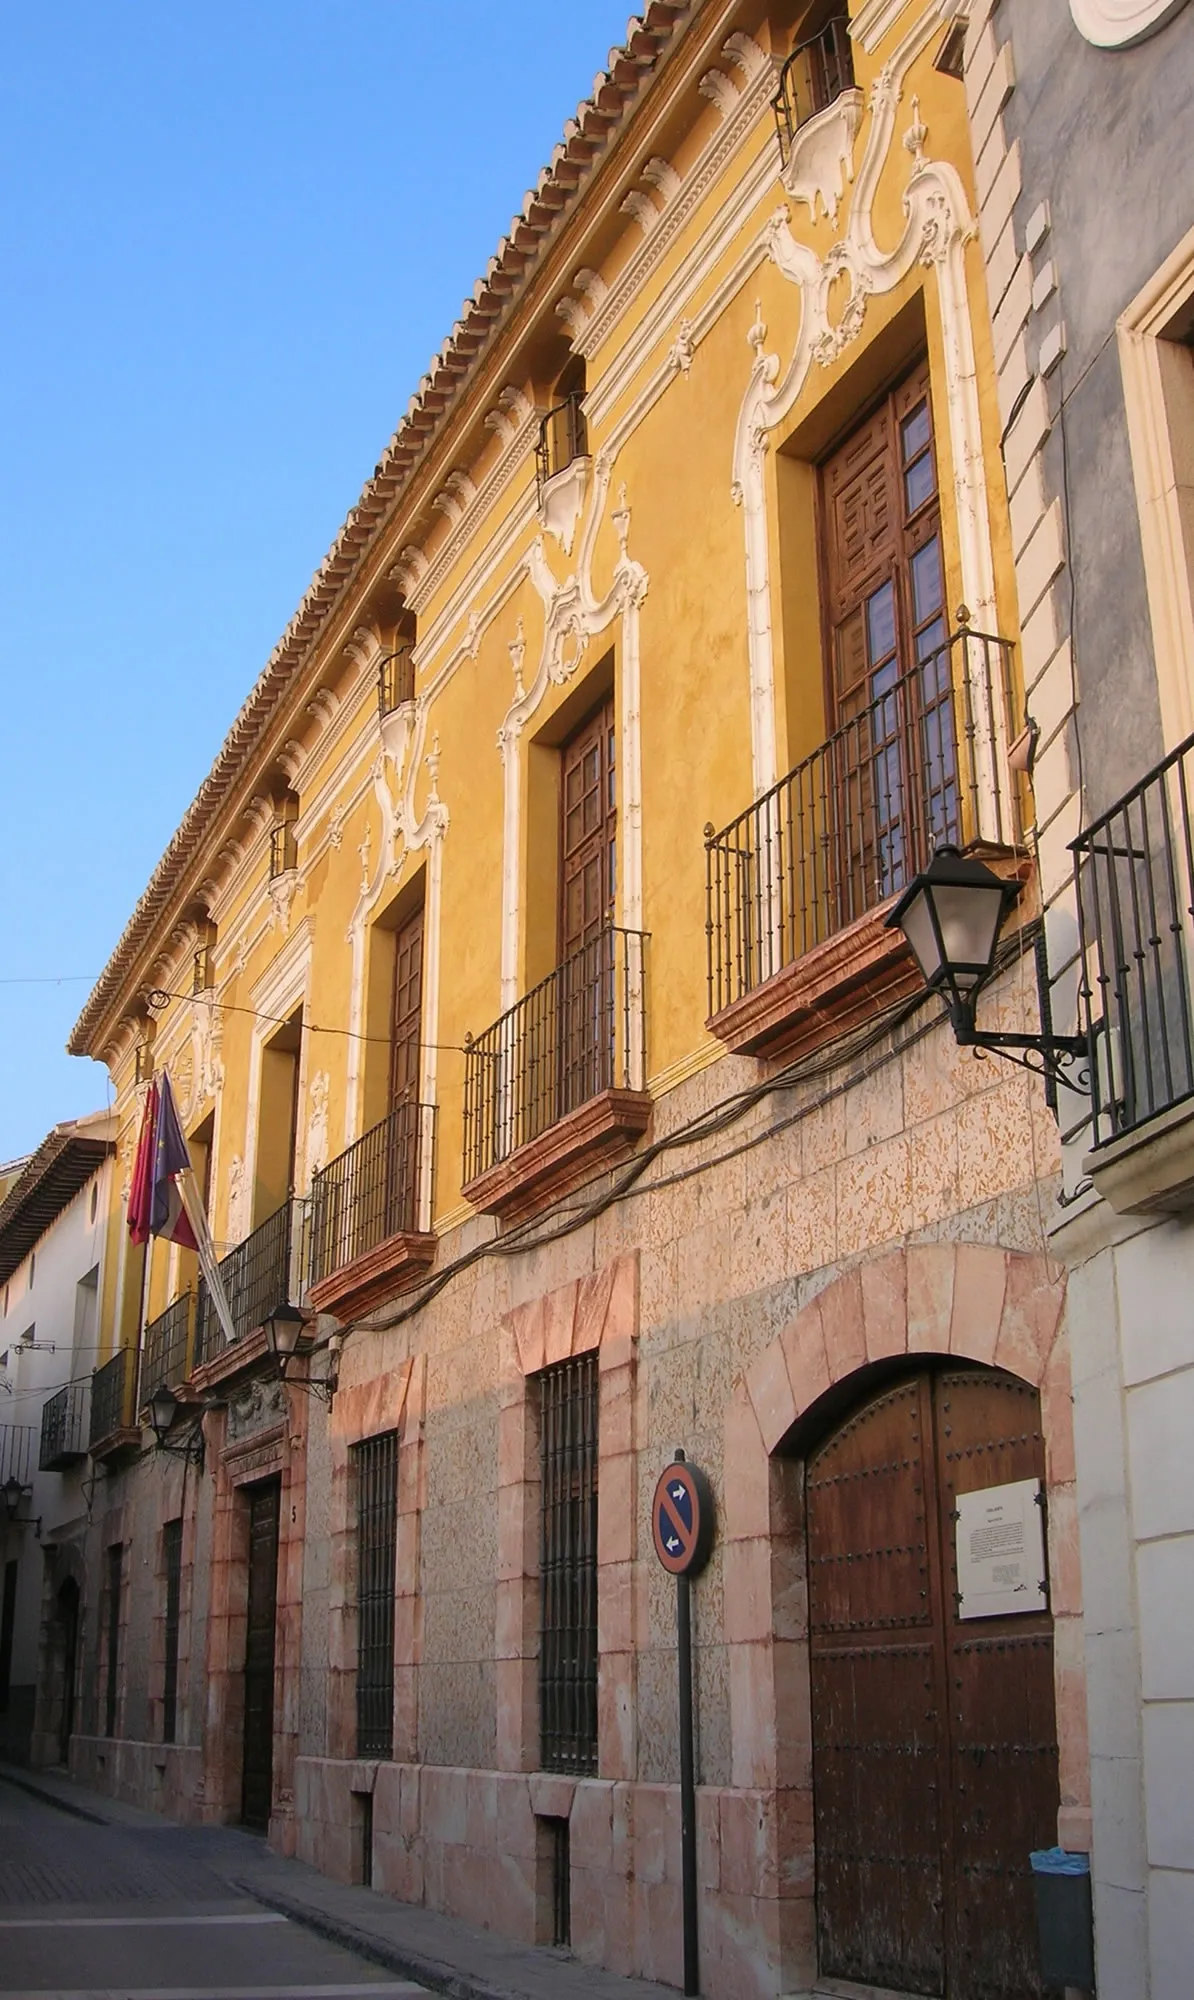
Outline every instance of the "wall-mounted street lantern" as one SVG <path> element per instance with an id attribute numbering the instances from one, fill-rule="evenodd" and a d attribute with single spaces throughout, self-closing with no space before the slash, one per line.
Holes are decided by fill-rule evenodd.
<path id="1" fill-rule="evenodd" d="M 288 1366 L 295 1358 L 308 1323 L 301 1310 L 287 1302 L 282 1302 L 263 1321 L 269 1351 L 277 1361 L 279 1380 L 290 1380 L 294 1386 L 318 1395 L 330 1407 L 337 1389 L 339 1342 L 335 1335 L 329 1342 L 327 1371 L 325 1375 L 288 1376 Z"/>
<path id="2" fill-rule="evenodd" d="M 35 1530 L 35 1536 L 40 1539 L 41 1523 L 40 1516 L 34 1523 L 28 1509 L 33 1497 L 33 1485 L 22 1482 L 13 1472 L 0 1486 L 0 1516 L 6 1524 L 24 1526 L 32 1524 Z"/>
<path id="3" fill-rule="evenodd" d="M 1001 925 L 1019 893 L 1017 884 L 1003 880 L 982 862 L 964 857 L 955 846 L 939 846 L 928 867 L 914 878 L 886 919 L 886 927 L 901 929 L 931 990 L 942 994 L 958 1044 L 997 1052 L 1048 1078 L 1064 1078 L 1068 1065 L 1090 1054 L 1085 1035 L 1027 1034 L 981 1031 L 975 1026 L 976 995 L 992 974 Z"/>
<path id="4" fill-rule="evenodd" d="M 160 1384 L 149 1401 L 150 1424 L 154 1433 L 156 1449 L 180 1457 L 202 1469 L 204 1458 L 204 1440 L 201 1415 L 184 1435 L 174 1440 L 169 1434 L 182 1405 L 167 1384 Z"/>

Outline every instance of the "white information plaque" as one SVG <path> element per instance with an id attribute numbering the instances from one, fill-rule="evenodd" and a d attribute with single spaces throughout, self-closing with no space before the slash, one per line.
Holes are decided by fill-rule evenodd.
<path id="1" fill-rule="evenodd" d="M 1039 1480 L 1029 1479 L 957 1495 L 956 1549 L 959 1599 L 957 1616 L 962 1620 L 1047 1610 L 1043 1525 Z"/>

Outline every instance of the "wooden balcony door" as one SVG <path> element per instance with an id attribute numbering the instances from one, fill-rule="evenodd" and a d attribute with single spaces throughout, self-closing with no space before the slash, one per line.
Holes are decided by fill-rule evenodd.
<path id="1" fill-rule="evenodd" d="M 821 515 L 828 665 L 827 709 L 831 752 L 827 812 L 837 878 L 830 883 L 830 928 L 839 929 L 902 888 L 938 841 L 956 834 L 957 785 L 952 733 L 930 723 L 950 694 L 938 488 L 927 361 L 922 363 L 862 422 L 821 468 Z"/>
<path id="2" fill-rule="evenodd" d="M 556 1116 L 563 1116 L 610 1085 L 613 1067 L 613 944 L 610 933 L 616 894 L 616 743 L 613 697 L 596 710 L 563 748 L 561 778 L 561 850 L 556 1077 Z"/>
<path id="3" fill-rule="evenodd" d="M 421 1031 L 424 940 L 424 910 L 421 904 L 405 921 L 396 933 L 391 1021 L 389 1104 L 391 1118 L 385 1156 L 385 1236 L 414 1228 L 418 1217 L 419 1103 L 421 1068 Z"/>
<path id="4" fill-rule="evenodd" d="M 1047 1610 L 965 1620 L 959 1616 L 955 1516 L 958 1494 L 1020 1480 L 1045 1480 L 1039 1399 L 1031 1386 L 994 1370 L 938 1367 L 886 1388 L 846 1419 L 810 1457 L 806 1471 L 818 1955 L 820 1975 L 948 2000 L 1038 2000 L 1042 1993 L 1028 1852 L 1056 1841 L 1058 1783 L 1051 1616 Z"/>

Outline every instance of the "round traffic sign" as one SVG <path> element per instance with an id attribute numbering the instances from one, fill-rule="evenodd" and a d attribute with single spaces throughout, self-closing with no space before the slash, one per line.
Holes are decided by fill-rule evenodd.
<path id="1" fill-rule="evenodd" d="M 659 1478 L 652 1503 L 652 1528 L 655 1551 L 663 1567 L 675 1576 L 691 1576 L 699 1573 L 707 1563 L 712 1545 L 714 1529 L 714 1499 L 708 1479 L 697 1467 L 679 1459 L 667 1467 Z"/>

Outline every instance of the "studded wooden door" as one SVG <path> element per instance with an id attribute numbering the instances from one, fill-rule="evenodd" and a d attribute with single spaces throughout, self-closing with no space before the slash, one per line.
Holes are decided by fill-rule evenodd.
<path id="1" fill-rule="evenodd" d="M 249 1548 L 244 1695 L 242 1822 L 261 1831 L 267 1829 L 272 1808 L 273 1727 L 276 1605 L 279 1532 L 280 1481 L 273 1480 L 249 1489 Z"/>
<path id="2" fill-rule="evenodd" d="M 954 1513 L 957 1493 L 1045 1475 L 1038 1398 L 1029 1386 L 993 1370 L 931 1369 L 881 1392 L 842 1424 L 808 1460 L 807 1489 L 818 1944 L 820 1973 L 947 2000 L 1032 2000 L 1041 1993 L 1028 1854 L 1055 1841 L 1058 1798 L 1051 1618 L 1047 1612 L 965 1621 L 957 1619 Z"/>

